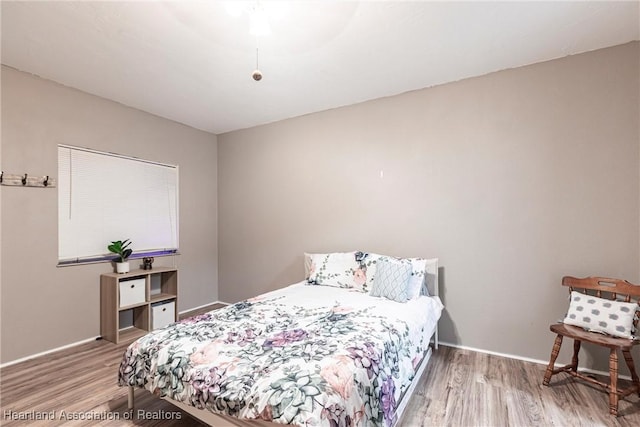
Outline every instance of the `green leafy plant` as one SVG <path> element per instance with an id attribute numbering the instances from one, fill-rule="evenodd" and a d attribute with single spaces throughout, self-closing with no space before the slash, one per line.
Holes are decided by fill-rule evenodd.
<path id="1" fill-rule="evenodd" d="M 120 256 L 114 260 L 117 262 L 125 262 L 132 253 L 132 249 L 127 249 L 131 244 L 130 239 L 127 239 L 123 241 L 120 240 L 111 242 L 111 244 L 107 247 L 109 251 Z"/>

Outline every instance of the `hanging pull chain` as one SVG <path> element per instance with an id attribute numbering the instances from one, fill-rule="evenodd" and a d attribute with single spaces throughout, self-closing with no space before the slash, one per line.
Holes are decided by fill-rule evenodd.
<path id="1" fill-rule="evenodd" d="M 262 78 L 262 73 L 259 69 L 259 52 L 258 39 L 256 36 L 256 68 L 252 74 L 252 78 L 256 81 L 260 81 Z"/>

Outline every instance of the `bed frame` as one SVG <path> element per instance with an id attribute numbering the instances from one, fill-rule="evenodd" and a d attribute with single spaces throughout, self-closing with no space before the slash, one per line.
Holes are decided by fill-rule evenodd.
<path id="1" fill-rule="evenodd" d="M 207 410 L 197 408 L 171 399 L 167 397 L 163 397 L 163 399 L 197 419 L 211 426 L 218 427 L 225 427 L 229 426 L 240 427 L 270 427 L 281 426 L 281 424 L 260 420 L 244 420 L 228 416 L 220 415 L 214 413 Z M 434 348 L 438 350 L 438 322 L 437 322 L 430 334 L 433 347 L 428 347 L 416 373 L 408 388 L 400 398 L 400 402 L 396 409 L 395 420 L 393 424 L 394 427 L 399 425 L 403 419 L 404 413 L 412 395 L 426 369 Z M 438 258 L 427 260 L 426 273 L 425 281 L 430 296 L 440 297 L 439 296 Z M 134 409 L 134 393 L 135 387 L 129 385 L 128 390 L 128 410 Z"/>

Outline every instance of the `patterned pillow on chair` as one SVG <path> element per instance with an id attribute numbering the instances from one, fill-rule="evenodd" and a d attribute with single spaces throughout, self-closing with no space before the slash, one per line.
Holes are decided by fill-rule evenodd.
<path id="1" fill-rule="evenodd" d="M 571 291 L 569 311 L 562 323 L 581 327 L 590 331 L 603 333 L 618 337 L 633 339 L 633 322 L 638 306 L 636 303 L 630 303 L 606 299 L 584 294 L 576 291 Z"/>

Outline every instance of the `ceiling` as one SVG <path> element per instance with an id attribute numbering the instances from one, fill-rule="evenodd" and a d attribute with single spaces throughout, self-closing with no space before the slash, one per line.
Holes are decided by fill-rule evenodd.
<path id="1" fill-rule="evenodd" d="M 120 2 L 68 1 L 61 2 L 5 1 L 1 3 L 2 64 L 196 128 L 218 134 L 484 74 L 610 46 L 640 39 L 640 11 L 638 2 L 523 2 L 261 1 L 273 33 L 257 39 L 249 34 L 249 16 L 232 17 L 227 11 L 227 1 L 154 1 Z M 256 42 L 259 46 L 259 67 L 265 76 L 259 83 L 250 78 L 256 64 Z M 257 4 L 246 1 L 248 9 Z"/>

